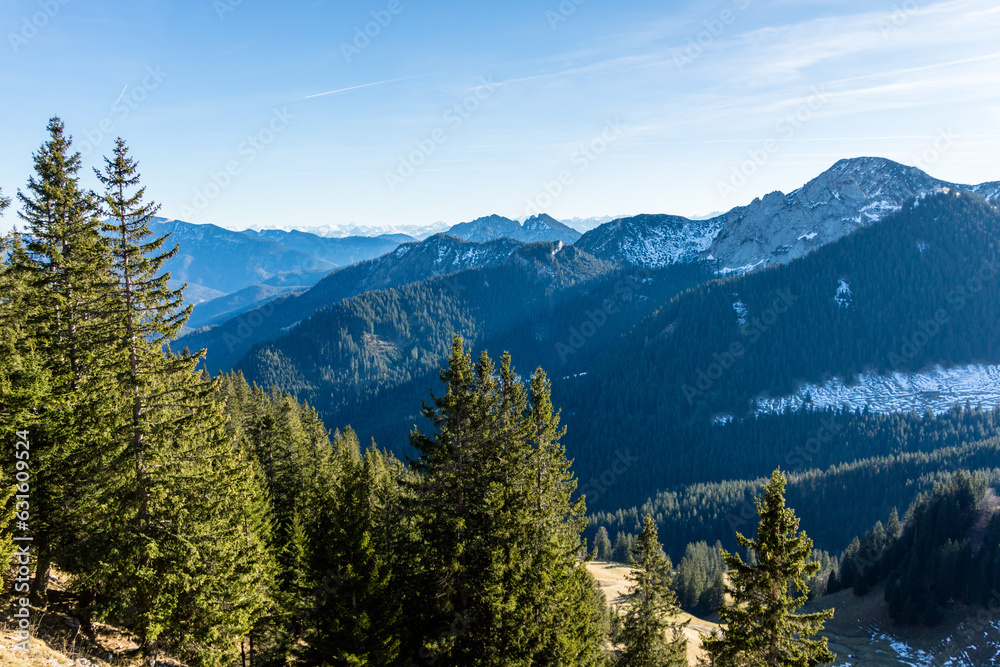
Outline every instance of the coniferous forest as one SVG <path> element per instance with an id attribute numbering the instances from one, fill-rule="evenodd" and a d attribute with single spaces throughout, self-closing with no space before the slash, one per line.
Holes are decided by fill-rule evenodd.
<path id="1" fill-rule="evenodd" d="M 732 308 L 727 294 L 755 280 L 775 294 L 813 269 L 805 262 L 683 291 L 701 278 L 698 270 L 657 273 L 662 309 L 637 310 L 625 322 L 649 329 L 642 348 L 619 353 L 653 356 L 648 340 L 666 337 L 665 357 L 639 367 L 620 363 L 620 386 L 604 387 L 629 405 L 571 441 L 545 370 L 519 371 L 511 354 L 477 351 L 455 332 L 490 317 L 496 332 L 553 291 L 508 265 L 491 268 L 482 283 L 504 282 L 506 290 L 450 293 L 440 279 L 345 299 L 304 322 L 290 339 L 254 347 L 239 370 L 212 374 L 202 351 L 175 345 L 191 310 L 163 267 L 179 248 L 149 228 L 158 209 L 124 140 L 94 168 L 98 192 L 80 185 L 85 166 L 61 120 L 52 118 L 25 187 L 17 192 L 19 231 L 3 237 L 0 270 L 0 510 L 0 545 L 7 607 L 44 614 L 51 604 L 68 604 L 86 635 L 99 623 L 123 629 L 137 644 L 132 659 L 151 667 L 168 658 L 202 666 L 351 665 L 604 665 L 688 665 L 685 612 L 723 623 L 703 644 L 711 665 L 817 665 L 835 659 L 821 633 L 834 611 L 802 611 L 808 600 L 849 588 L 859 597 L 880 585 L 889 615 L 900 625 L 935 625 L 953 603 L 986 607 L 1000 581 L 999 425 L 996 412 L 969 405 L 943 414 L 877 414 L 864 410 L 807 410 L 734 419 L 707 427 L 694 418 L 719 410 L 742 411 L 751 395 L 830 370 L 857 372 L 898 341 L 862 337 L 834 361 L 785 354 L 789 377 L 765 376 L 765 362 L 739 369 L 726 390 L 706 391 L 705 404 L 649 409 L 653 419 L 673 421 L 686 455 L 666 467 L 646 442 L 633 451 L 620 438 L 643 426 L 632 418 L 643 403 L 684 392 L 682 380 L 734 332 L 704 324 Z M 553 282 L 569 287 L 592 279 L 605 292 L 622 279 L 621 271 L 580 251 L 539 245 L 522 251 L 518 266 L 532 266 L 532 252 L 554 263 Z M 997 215 L 987 204 L 968 198 L 951 204 L 972 223 L 968 237 L 942 237 L 924 216 L 896 220 L 952 257 L 975 245 L 990 260 L 986 231 Z M 595 440 L 646 458 L 626 486 L 579 478 L 566 442 L 580 442 L 590 472 L 598 468 Z M 404 448 L 363 442 L 349 424 L 329 422 L 362 401 L 384 397 Z M 787 318 L 756 356 L 786 345 L 819 317 L 831 337 L 855 325 L 817 298 L 800 306 L 811 314 Z M 355 345 L 358 331 L 410 327 L 434 354 L 395 359 Z M 629 564 L 628 592 L 611 605 L 586 565 L 595 559 Z M 985 325 L 966 349 L 942 335 L 926 353 L 958 361 L 987 358 L 996 351 Z M 668 353 L 677 323 L 701 332 L 702 347 L 685 355 Z M 587 406 L 583 382 L 555 393 L 579 412 Z M 627 374 L 665 368 L 671 383 L 640 382 Z M 432 370 L 438 374 L 430 394 L 411 390 Z M 516 341 L 513 349 L 530 360 L 539 354 L 530 342 Z M 983 323 L 993 311 L 968 309 L 958 315 Z M 343 400 L 310 382 L 356 391 Z M 941 214 L 950 203 L 944 195 L 924 207 Z M 805 259 L 820 266 L 844 246 Z M 899 311 L 886 316 L 905 321 L 926 315 Z M 716 310 L 691 315 L 695 298 Z M 554 313 L 574 312 L 572 292 Z M 634 400 L 621 394 L 657 388 Z M 503 344 L 496 333 L 477 342 Z M 329 333 L 325 348 L 308 347 Z M 601 430 L 624 422 L 620 434 Z M 412 424 L 396 417 L 420 413 Z"/>

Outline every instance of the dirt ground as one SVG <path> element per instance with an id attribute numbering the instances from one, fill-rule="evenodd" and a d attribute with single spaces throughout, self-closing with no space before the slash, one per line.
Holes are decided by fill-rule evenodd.
<path id="1" fill-rule="evenodd" d="M 622 605 L 624 601 L 624 596 L 630 584 L 626 578 L 630 570 L 629 566 L 602 561 L 592 561 L 587 564 L 588 569 L 595 578 L 605 594 L 609 605 Z M 690 665 L 696 665 L 699 659 L 704 656 L 701 646 L 701 637 L 720 627 L 716 624 L 684 613 L 677 619 L 682 621 L 688 620 L 689 624 L 685 633 L 688 641 L 688 661 Z"/>

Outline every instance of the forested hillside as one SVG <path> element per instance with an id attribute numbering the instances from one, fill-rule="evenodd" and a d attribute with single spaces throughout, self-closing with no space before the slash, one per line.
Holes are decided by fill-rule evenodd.
<path id="1" fill-rule="evenodd" d="M 672 299 L 596 360 L 585 376 L 556 382 L 555 394 L 566 410 L 571 431 L 568 442 L 585 478 L 610 468 L 616 455 L 606 444 L 613 439 L 627 443 L 632 453 L 647 462 L 643 475 L 669 477 L 674 466 L 694 470 L 685 460 L 699 456 L 697 445 L 714 418 L 745 417 L 753 412 L 754 398 L 761 394 L 780 395 L 794 391 L 801 381 L 821 381 L 832 374 L 846 379 L 866 369 L 916 371 L 929 365 L 1000 361 L 1000 335 L 993 323 L 997 321 L 1000 217 L 996 209 L 974 194 L 940 193 L 913 200 L 902 211 L 787 264 L 700 285 Z M 619 484 L 603 509 L 630 503 Z M 649 486 L 637 485 L 650 496 Z"/>
<path id="2" fill-rule="evenodd" d="M 147 199 L 136 162 L 120 138 L 98 177 L 106 191 L 96 194 L 80 187 L 81 158 L 57 117 L 49 122 L 49 138 L 34 155 L 35 171 L 18 200 L 31 237 L 4 236 L 0 281 L 0 426 L 5 443 L 1 469 L 0 556 L 5 557 L 4 598 L 16 602 L 19 643 L 28 646 L 32 618 L 48 608 L 51 572 L 66 577 L 84 633 L 93 636 L 93 623 L 110 623 L 133 635 L 142 663 L 152 667 L 169 655 L 192 665 L 399 665 L 428 660 L 453 665 L 487 664 L 483 656 L 498 656 L 506 664 L 604 665 L 610 621 L 606 602 L 582 562 L 585 503 L 573 498 L 576 481 L 559 440 L 563 433 L 549 399 L 550 384 L 540 368 L 523 380 L 505 354 L 497 368 L 485 353 L 474 362 L 459 337 L 453 337 L 440 378 L 446 390 L 424 407 L 424 428 L 409 433 L 418 457 L 410 468 L 372 444 L 363 450 L 351 429 L 330 434 L 313 410 L 283 392 L 252 386 L 239 374 L 211 378 L 198 369 L 201 354 L 169 349 L 190 311 L 162 268 L 175 251 L 149 229 L 158 206 Z M 12 570 L 15 539 L 21 555 Z"/>

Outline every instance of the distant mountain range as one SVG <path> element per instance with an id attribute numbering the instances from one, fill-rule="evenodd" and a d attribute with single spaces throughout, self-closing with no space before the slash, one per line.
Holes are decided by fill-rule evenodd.
<path id="1" fill-rule="evenodd" d="M 526 219 L 523 223 L 498 215 L 483 217 L 470 222 L 457 224 L 449 229 L 446 233 L 469 241 L 482 242 L 503 238 L 508 238 L 524 242 L 551 241 L 573 244 L 581 237 L 581 233 L 545 214 L 540 214 Z"/>
<path id="2" fill-rule="evenodd" d="M 649 267 L 699 260 L 715 261 L 719 274 L 740 273 L 759 266 L 786 262 L 869 224 L 898 209 L 906 199 L 919 193 L 944 188 L 973 192 L 996 199 L 1000 183 L 992 182 L 973 186 L 956 184 L 936 179 L 917 169 L 882 158 L 867 157 L 842 160 L 792 193 L 773 192 L 748 204 L 703 221 L 669 215 L 643 215 L 612 221 L 585 234 L 575 245 L 598 257 L 613 261 Z"/>
<path id="3" fill-rule="evenodd" d="M 405 451 L 407 430 L 419 417 L 419 399 L 433 386 L 453 332 L 495 356 L 509 349 L 522 373 L 542 365 L 554 380 L 554 396 L 570 429 L 566 442 L 583 480 L 609 467 L 618 441 L 642 457 L 642 469 L 629 472 L 629 481 L 588 500 L 605 509 L 640 503 L 666 485 L 765 474 L 777 464 L 762 452 L 751 469 L 722 451 L 695 455 L 715 425 L 791 407 L 828 406 L 835 387 L 894 371 L 907 377 L 927 371 L 962 387 L 954 396 L 999 396 L 974 385 L 1000 377 L 1000 341 L 994 331 L 997 288 L 991 283 L 955 309 L 949 300 L 996 251 L 1000 182 L 968 186 L 938 180 L 915 168 L 878 158 L 842 160 L 791 194 L 774 193 L 704 221 L 658 213 L 615 219 L 573 238 L 576 230 L 545 215 L 519 222 L 496 214 L 453 226 L 446 233 L 404 243 L 378 257 L 331 270 L 313 285 L 296 285 L 296 254 L 283 255 L 286 270 L 196 309 L 191 325 L 203 328 L 178 340 L 177 347 L 206 348 L 210 371 L 241 369 L 249 379 L 296 393 L 318 409 L 330 428 L 353 425 L 365 441 L 373 435 L 381 445 Z M 242 233 L 243 240 L 315 257 L 326 243 L 294 232 L 270 231 Z M 942 307 L 951 322 L 911 351 L 915 333 Z M 877 379 L 887 409 L 912 403 Z M 834 450 L 824 453 L 824 465 L 837 465 L 846 459 Z M 336 244 L 329 253 L 357 251 Z"/>
<path id="4" fill-rule="evenodd" d="M 415 239 L 422 239 L 432 235 L 446 231 L 450 225 L 441 221 L 426 225 L 359 225 L 352 223 L 338 225 L 332 224 L 306 227 L 299 225 L 277 225 L 265 227 L 258 225 L 251 226 L 245 231 L 258 232 L 275 230 L 288 232 L 300 231 L 317 236 L 328 238 L 340 238 L 356 236 L 371 237 L 403 235 Z"/>

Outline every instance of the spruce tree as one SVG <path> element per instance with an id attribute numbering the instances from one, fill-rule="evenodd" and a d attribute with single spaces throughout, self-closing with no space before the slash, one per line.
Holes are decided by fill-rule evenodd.
<path id="1" fill-rule="evenodd" d="M 530 401 L 527 419 L 530 432 L 529 471 L 529 495 L 532 559 L 525 579 L 528 593 L 519 607 L 528 613 L 526 623 L 534 630 L 528 641 L 532 648 L 532 664 L 557 665 L 601 665 L 608 659 L 602 646 L 610 628 L 605 598 L 579 556 L 587 547 L 581 535 L 586 525 L 585 498 L 572 499 L 578 485 L 561 441 L 566 431 L 551 403 L 551 384 L 541 367 L 532 374 L 529 390 Z M 505 354 L 505 366 L 510 365 Z"/>
<path id="2" fill-rule="evenodd" d="M 632 571 L 627 578 L 632 583 L 626 596 L 628 605 L 622 628 L 621 639 L 625 649 L 618 663 L 622 667 L 687 667 L 687 644 L 684 632 L 687 624 L 673 620 L 681 613 L 673 590 L 670 559 L 663 553 L 658 539 L 656 523 L 648 513 L 644 520 L 644 526 L 633 551 L 631 563 Z"/>
<path id="3" fill-rule="evenodd" d="M 94 521 L 113 485 L 109 475 L 117 456 L 112 438 L 116 394 L 114 381 L 104 363 L 113 355 L 111 314 L 114 296 L 109 287 L 110 256 L 106 240 L 101 236 L 95 197 L 80 187 L 78 173 L 82 162 L 58 117 L 48 123 L 49 138 L 33 156 L 35 172 L 29 179 L 26 191 L 19 191 L 20 218 L 27 223 L 30 240 L 25 247 L 13 249 L 9 272 L 23 287 L 19 303 L 19 315 L 33 351 L 48 376 L 48 398 L 31 410 L 38 419 L 32 432 L 35 484 L 32 489 L 34 545 L 37 559 L 32 593 L 40 604 L 45 604 L 51 561 L 59 553 L 69 562 L 84 551 L 81 544 L 89 536 L 103 531 Z"/>
<path id="4" fill-rule="evenodd" d="M 703 645 L 715 666 L 807 667 L 832 662 L 836 657 L 827 649 L 827 638 L 814 639 L 826 620 L 833 616 L 833 609 L 809 614 L 794 613 L 807 601 L 808 588 L 803 579 L 816 573 L 820 566 L 819 562 L 809 561 L 813 542 L 801 531 L 793 510 L 785 506 L 784 492 L 786 477 L 776 469 L 761 498 L 755 500 L 760 520 L 756 537 L 752 540 L 737 533 L 737 542 L 756 558 L 756 564 L 746 564 L 739 555 L 722 551 L 730 573 L 726 591 L 733 603 L 719 608 L 720 619 L 725 628 L 722 632 L 704 640 Z"/>
<path id="5" fill-rule="evenodd" d="M 530 391 L 518 377 L 507 353 L 503 356 L 498 370 L 485 352 L 474 365 L 460 337 L 455 337 L 448 366 L 440 372 L 446 393 L 423 408 L 437 431 L 431 438 L 414 429 L 410 441 L 422 456 L 412 466 L 417 476 L 414 487 L 416 526 L 424 545 L 421 551 L 422 576 L 415 597 L 423 601 L 423 644 L 418 657 L 449 665 L 592 665 L 603 661 L 600 599 L 578 556 L 586 548 L 580 532 L 585 524 L 583 502 L 570 500 L 576 484 L 559 441 L 562 433 L 549 399 L 549 384 L 542 371 L 534 374 Z"/>
<path id="6" fill-rule="evenodd" d="M 150 239 L 149 225 L 157 206 L 146 202 L 136 165 L 120 138 L 99 179 L 106 187 L 102 202 L 109 218 L 103 227 L 110 267 L 104 289 L 110 296 L 104 313 L 106 352 L 101 368 L 114 380 L 107 392 L 118 398 L 110 449 L 116 455 L 104 476 L 106 502 L 94 513 L 99 529 L 85 542 L 100 558 L 75 557 L 81 587 L 94 599 L 99 615 L 125 619 L 137 636 L 147 663 L 153 665 L 162 651 L 168 648 L 207 666 L 227 661 L 269 608 L 274 569 L 270 545 L 269 498 L 253 453 L 226 433 L 224 407 L 218 397 L 218 384 L 197 371 L 202 354 L 171 353 L 168 346 L 187 316 L 180 291 L 167 288 L 169 276 L 161 267 L 174 251 L 160 252 L 165 238 Z"/>
<path id="7" fill-rule="evenodd" d="M 372 447 L 363 456 L 353 430 L 335 437 L 334 448 L 335 479 L 327 515 L 322 523 L 328 527 L 328 533 L 315 536 L 315 572 L 332 572 L 336 585 L 322 592 L 304 634 L 300 658 L 308 664 L 346 666 L 393 665 L 399 662 L 402 616 L 401 582 L 395 580 L 389 534 L 394 528 L 393 487 L 396 483 L 383 455 Z"/>
<path id="8" fill-rule="evenodd" d="M 612 545 L 609 538 L 607 530 L 604 526 L 599 527 L 594 540 L 594 548 L 596 553 L 596 557 L 600 560 L 607 561 L 611 559 L 612 551 Z"/>

